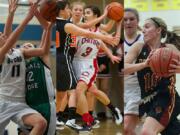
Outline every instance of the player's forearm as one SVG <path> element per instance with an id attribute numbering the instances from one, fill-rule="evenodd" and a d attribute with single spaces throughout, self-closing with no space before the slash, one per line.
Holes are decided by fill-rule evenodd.
<path id="1" fill-rule="evenodd" d="M 4 33 L 7 37 L 11 34 L 12 30 L 12 26 L 14 17 L 14 12 L 10 13 L 9 12 L 6 23 L 5 22 Z"/>
<path id="2" fill-rule="evenodd" d="M 111 29 L 112 29 L 114 25 L 114 21 L 112 20 L 111 20 L 106 24 L 102 24 L 100 27 L 101 29 L 107 32 L 111 31 Z"/>
<path id="3" fill-rule="evenodd" d="M 105 15 L 103 15 L 99 17 L 98 18 L 86 23 L 80 23 L 76 25 L 80 27 L 82 28 L 86 28 L 84 29 L 90 28 L 99 23 L 105 18 Z"/>
<path id="4" fill-rule="evenodd" d="M 146 66 L 144 62 L 143 63 L 133 64 L 125 63 L 124 68 L 125 66 L 124 71 L 125 76 L 126 75 L 131 74 L 140 70 L 144 69 Z"/>

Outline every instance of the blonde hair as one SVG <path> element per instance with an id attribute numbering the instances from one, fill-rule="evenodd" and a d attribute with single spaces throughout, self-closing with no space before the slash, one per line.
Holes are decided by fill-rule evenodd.
<path id="1" fill-rule="evenodd" d="M 71 11 L 72 9 L 75 5 L 82 5 L 83 8 L 83 10 L 86 5 L 85 3 L 80 0 L 78 1 L 72 2 L 70 5 Z"/>

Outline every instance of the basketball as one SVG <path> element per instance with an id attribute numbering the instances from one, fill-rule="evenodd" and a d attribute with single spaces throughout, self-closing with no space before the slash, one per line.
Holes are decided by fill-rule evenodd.
<path id="1" fill-rule="evenodd" d="M 155 51 L 150 58 L 150 64 L 149 62 L 151 70 L 158 76 L 163 77 L 168 77 L 169 75 L 170 64 L 173 64 L 173 61 L 171 60 L 175 59 L 179 61 L 180 59 L 177 53 L 172 50 L 172 49 L 165 47 L 164 48 L 160 48 L 156 50 Z"/>
<path id="2" fill-rule="evenodd" d="M 47 0 L 43 1 L 40 5 L 40 13 L 42 17 L 48 21 L 52 21 L 51 22 L 55 21 L 56 18 L 58 14 L 58 10 L 56 4 L 56 0 Z"/>
<path id="3" fill-rule="evenodd" d="M 123 18 L 124 10 L 123 6 L 119 3 L 117 2 L 113 2 L 109 4 L 108 11 L 108 16 L 107 14 L 108 18 L 109 18 L 116 21 L 119 21 Z"/>

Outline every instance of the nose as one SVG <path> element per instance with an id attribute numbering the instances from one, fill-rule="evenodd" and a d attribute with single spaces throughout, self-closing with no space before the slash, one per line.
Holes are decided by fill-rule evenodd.
<path id="1" fill-rule="evenodd" d="M 130 24 L 130 19 L 127 19 L 126 22 L 128 24 Z"/>

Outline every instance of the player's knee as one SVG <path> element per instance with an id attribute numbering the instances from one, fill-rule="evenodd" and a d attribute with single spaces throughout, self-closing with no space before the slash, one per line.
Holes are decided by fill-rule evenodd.
<path id="1" fill-rule="evenodd" d="M 76 91 L 76 95 L 77 97 L 85 93 L 83 89 L 77 88 Z"/>
<path id="2" fill-rule="evenodd" d="M 36 119 L 36 121 L 34 125 L 34 127 L 35 127 L 40 131 L 44 131 L 45 130 L 47 126 L 47 121 L 42 117 L 38 117 L 40 118 Z"/>

